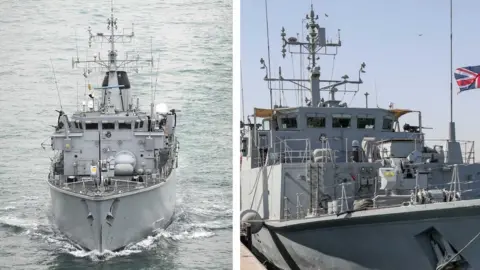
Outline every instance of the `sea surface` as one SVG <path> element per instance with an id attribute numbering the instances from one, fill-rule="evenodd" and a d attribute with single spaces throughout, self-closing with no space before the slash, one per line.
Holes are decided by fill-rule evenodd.
<path id="1" fill-rule="evenodd" d="M 110 14 L 110 0 L 87 0 L 83 1 L 65 0 L 12 0 L 0 2 L 0 269 L 232 269 L 232 170 L 231 166 L 232 72 L 232 7 L 231 0 L 146 0 L 142 1 L 114 0 L 114 10 L 119 32 L 134 23 L 135 42 L 118 47 L 119 58 L 123 57 L 124 48 L 138 51 L 141 57 L 150 58 L 152 47 L 155 64 L 160 68 L 140 68 L 139 73 L 129 72 L 133 93 L 139 97 L 141 107 L 148 111 L 154 88 L 156 102 L 166 102 L 170 108 L 180 109 L 177 131 L 180 142 L 177 194 L 177 213 L 171 226 L 155 235 L 115 253 L 79 250 L 55 229 L 51 222 L 49 190 L 45 181 L 49 171 L 49 163 L 52 152 L 48 145 L 58 114 L 54 111 L 62 108 L 68 114 L 73 113 L 84 99 L 86 82 L 81 68 L 72 69 L 72 57 L 91 60 L 99 50 L 105 60 L 108 44 L 94 44 L 88 49 L 88 25 L 94 33 L 108 31 L 106 22 Z M 102 82 L 101 72 L 92 69 L 88 82 L 95 86 Z M 40 146 L 46 141 L 45 150 Z"/>

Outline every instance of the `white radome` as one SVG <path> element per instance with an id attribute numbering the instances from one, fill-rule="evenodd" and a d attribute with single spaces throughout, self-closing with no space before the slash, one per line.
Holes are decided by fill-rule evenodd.
<path id="1" fill-rule="evenodd" d="M 156 112 L 159 114 L 167 114 L 169 111 L 168 107 L 165 103 L 161 103 L 156 105 Z"/>
<path id="2" fill-rule="evenodd" d="M 93 101 L 91 100 L 89 100 L 87 105 L 89 109 L 93 109 L 94 105 Z"/>

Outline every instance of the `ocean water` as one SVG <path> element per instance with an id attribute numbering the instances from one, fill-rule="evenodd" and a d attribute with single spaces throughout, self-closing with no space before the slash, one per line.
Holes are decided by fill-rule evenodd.
<path id="1" fill-rule="evenodd" d="M 151 99 L 151 83 L 156 84 L 155 95 L 157 102 L 165 102 L 172 108 L 180 109 L 177 131 L 181 146 L 179 158 L 177 193 L 177 213 L 171 226 L 153 236 L 131 245 L 121 252 L 102 254 L 80 250 L 54 228 L 50 220 L 50 196 L 45 180 L 48 174 L 51 151 L 48 147 L 44 150 L 41 146 L 42 141 L 48 141 L 57 117 L 56 109 L 62 108 L 69 114 L 73 113 L 85 94 L 85 82 L 81 69 L 72 69 L 72 56 L 84 60 L 99 51 L 104 53 L 109 44 L 95 45 L 88 49 L 88 26 L 92 26 L 92 32 L 106 32 L 106 21 L 110 14 L 110 1 L 38 0 L 13 0 L 0 2 L 0 148 L 0 269 L 231 269 L 232 259 L 232 174 L 231 170 L 232 64 L 231 46 L 232 42 L 232 0 L 182 0 L 146 1 L 116 0 L 114 6 L 115 16 L 118 20 L 118 30 L 134 27 L 136 37 L 135 42 L 119 48 L 120 56 L 124 48 L 135 49 L 149 59 L 152 46 L 155 63 L 159 57 L 158 77 L 157 69 L 143 68 L 137 74 L 129 73 L 133 91 L 140 99 L 141 108 L 148 110 Z M 91 74 L 91 85 L 97 85 L 102 77 Z M 60 97 L 56 91 L 51 62 L 55 71 Z"/>

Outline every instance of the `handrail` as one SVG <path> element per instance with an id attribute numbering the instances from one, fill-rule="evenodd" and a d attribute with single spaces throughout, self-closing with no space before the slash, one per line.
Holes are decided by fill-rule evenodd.
<path id="1" fill-rule="evenodd" d="M 154 177 L 146 174 L 140 175 L 143 179 L 143 182 L 111 178 L 109 185 L 102 185 L 98 187 L 94 184 L 95 180 L 90 176 L 79 177 L 78 181 L 74 182 L 67 182 L 66 179 L 58 178 L 60 179 L 55 179 L 55 175 L 49 177 L 49 182 L 56 187 L 60 188 L 84 195 L 91 196 L 119 194 L 136 190 L 140 187 L 145 188 L 161 183 L 165 182 L 172 170 L 172 168 L 166 168 L 165 175 L 158 174 Z"/>
<path id="2" fill-rule="evenodd" d="M 313 153 L 311 146 L 310 138 L 300 139 L 285 139 L 276 137 L 276 142 L 271 145 L 274 147 L 270 149 L 269 154 L 274 157 L 276 156 L 281 158 L 279 163 L 298 163 L 296 162 L 304 163 L 310 160 Z M 475 163 L 475 142 L 467 140 L 457 140 L 461 146 L 462 156 L 464 164 L 471 164 Z M 424 139 L 420 141 L 425 146 L 433 147 L 439 145 L 434 142 L 441 142 L 445 143 L 449 141 L 445 139 Z M 350 150 L 343 150 L 331 149 L 333 152 L 347 155 L 353 151 Z M 305 147 L 301 146 L 294 149 L 291 145 L 295 143 L 299 143 L 304 141 Z M 449 151 L 444 147 L 443 153 L 447 156 Z M 259 162 L 258 166 L 261 166 L 262 162 Z M 377 142 L 383 139 L 378 138 Z M 327 143 L 328 145 L 328 139 L 326 139 Z"/>

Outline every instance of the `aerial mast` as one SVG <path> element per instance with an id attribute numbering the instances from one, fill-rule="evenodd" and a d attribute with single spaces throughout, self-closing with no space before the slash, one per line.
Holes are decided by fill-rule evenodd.
<path id="1" fill-rule="evenodd" d="M 113 1 L 111 3 L 111 14 L 107 21 L 108 33 L 92 33 L 90 26 L 88 30 L 89 34 L 89 48 L 92 44 L 92 41 L 99 42 L 107 42 L 111 45 L 108 54 L 108 60 L 101 59 L 100 55 L 95 55 L 92 60 L 81 61 L 78 59 L 72 59 L 72 68 L 81 63 L 86 64 L 93 63 L 100 66 L 100 70 L 105 69 L 107 70 L 106 78 L 100 87 L 93 88 L 101 91 L 101 103 L 98 110 L 104 113 L 114 114 L 120 112 L 130 111 L 130 85 L 126 71 L 129 64 L 135 64 L 133 71 L 138 73 L 140 62 L 144 62 L 149 66 L 153 66 L 153 59 L 141 60 L 138 54 L 130 58 L 127 52 L 124 59 L 118 59 L 116 50 L 115 43 L 119 41 L 123 43 L 131 42 L 134 36 L 133 23 L 130 34 L 117 34 L 114 32 L 118 29 L 117 20 L 114 16 Z M 85 76 L 91 71 L 90 68 L 87 68 L 88 72 L 83 75 Z"/>
<path id="2" fill-rule="evenodd" d="M 455 142 L 456 140 L 455 124 L 453 120 L 453 7 L 452 0 L 450 0 L 450 120 L 449 135 L 449 139 L 451 142 Z"/>
<path id="3" fill-rule="evenodd" d="M 117 69 L 116 61 L 115 40 L 115 32 L 114 32 L 117 28 L 117 20 L 114 16 L 113 5 L 113 0 L 112 0 L 111 9 L 111 16 L 107 21 L 108 26 L 107 29 L 111 30 L 111 34 L 109 38 L 109 40 L 111 47 L 109 54 L 109 62 L 110 66 L 109 71 L 116 71 Z"/>
<path id="4" fill-rule="evenodd" d="M 311 99 L 308 105 L 313 107 L 324 106 L 328 106 L 332 107 L 339 106 L 340 101 L 334 100 L 334 92 L 338 91 L 343 92 L 352 92 L 356 93 L 360 89 L 352 90 L 347 90 L 346 88 L 342 90 L 338 90 L 338 86 L 350 84 L 354 84 L 359 85 L 363 83 L 360 77 L 361 73 L 364 73 L 365 63 L 362 63 L 359 72 L 359 77 L 357 81 L 350 81 L 346 75 L 342 77 L 342 80 L 320 80 L 321 73 L 318 64 L 319 56 L 334 56 L 338 53 L 338 49 L 341 45 L 340 36 L 340 30 L 338 30 L 338 40 L 336 43 L 326 40 L 326 35 L 325 28 L 320 27 L 318 23 L 318 17 L 315 13 L 312 4 L 310 13 L 306 15 L 307 22 L 306 26 L 309 32 L 306 38 L 306 42 L 300 41 L 294 37 L 286 38 L 285 28 L 283 26 L 281 32 L 282 44 L 282 57 L 285 58 L 287 50 L 286 49 L 287 46 L 292 47 L 298 46 L 301 52 L 292 52 L 292 54 L 307 55 L 310 61 L 310 65 L 306 68 L 310 71 L 310 79 L 287 78 L 283 77 L 280 66 L 278 78 L 272 78 L 269 73 L 270 68 L 263 59 L 260 60 L 261 68 L 266 70 L 266 77 L 263 79 L 269 83 L 269 88 L 273 90 L 284 90 L 284 89 L 272 88 L 270 82 L 289 82 L 303 89 L 311 92 Z M 320 91 L 325 91 L 330 93 L 332 99 L 324 103 L 320 98 Z M 310 87 L 304 85 L 305 82 L 310 82 Z M 326 86 L 320 87 L 323 82 Z M 334 52 L 330 49 L 334 47 Z M 292 90 L 294 89 L 285 89 Z"/>

